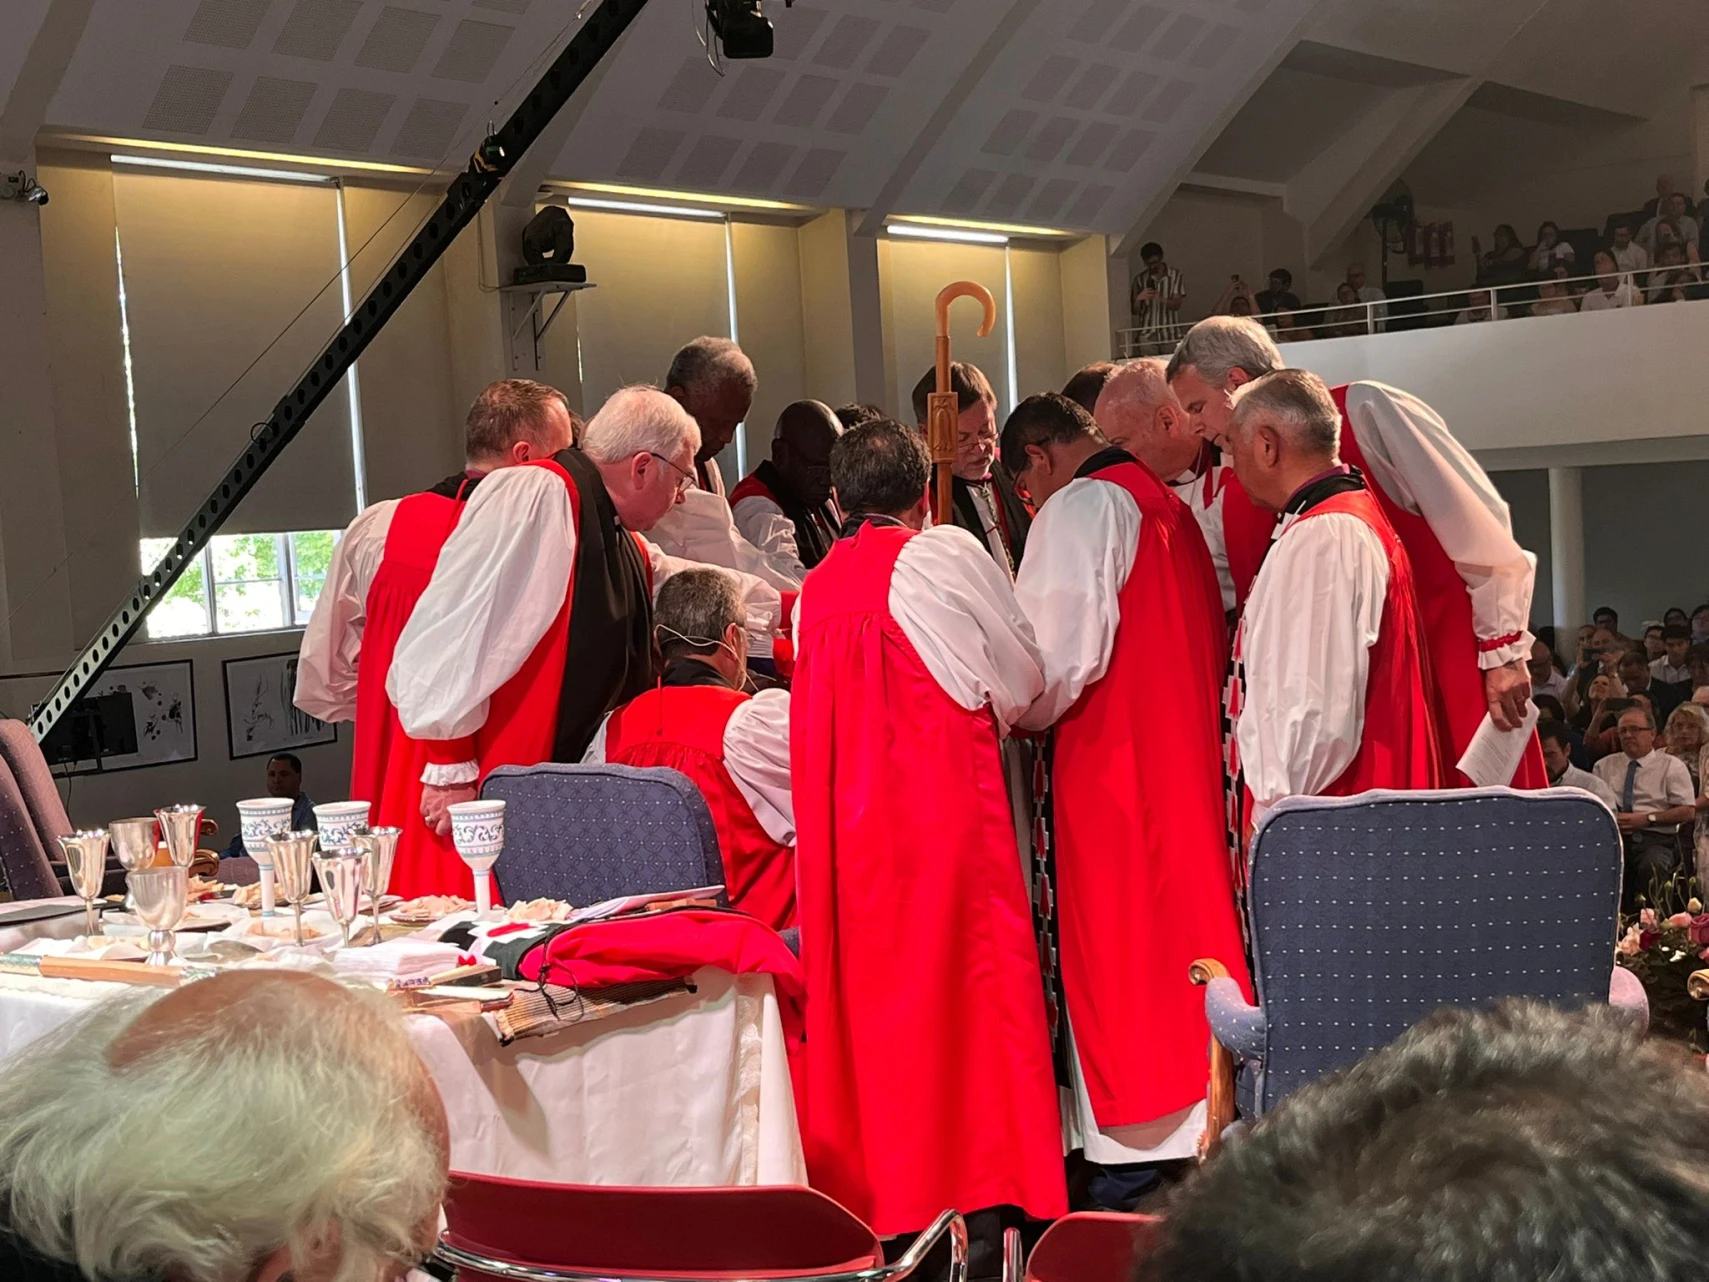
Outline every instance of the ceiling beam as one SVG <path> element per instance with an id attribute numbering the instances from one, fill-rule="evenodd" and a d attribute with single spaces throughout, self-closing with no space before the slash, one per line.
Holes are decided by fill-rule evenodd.
<path id="1" fill-rule="evenodd" d="M 1180 186 L 1212 191 L 1217 191 L 1285 200 L 1288 194 L 1288 184 L 1205 172 L 1196 170 L 1183 177 Z"/>
<path id="2" fill-rule="evenodd" d="M 46 123 L 48 108 L 68 68 L 87 27 L 96 0 L 52 0 L 24 58 L 18 74 L 0 112 L 0 163 L 21 164 L 33 158 L 36 136 Z"/>

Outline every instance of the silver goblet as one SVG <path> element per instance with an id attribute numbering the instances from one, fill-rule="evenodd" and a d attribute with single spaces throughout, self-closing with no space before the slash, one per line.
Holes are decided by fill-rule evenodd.
<path id="1" fill-rule="evenodd" d="M 194 861 L 199 839 L 204 807 L 191 803 L 160 809 L 155 812 L 173 864 L 187 869 Z"/>
<path id="2" fill-rule="evenodd" d="M 327 909 L 340 929 L 341 946 L 348 946 L 350 939 L 350 927 L 359 915 L 360 901 L 367 879 L 371 856 L 365 851 L 350 847 L 335 847 L 314 859 Z"/>
<path id="3" fill-rule="evenodd" d="M 298 831 L 268 840 L 273 860 L 279 896 L 295 908 L 295 941 L 298 946 L 303 946 L 302 921 L 303 901 L 309 894 L 313 869 L 312 858 L 317 835 L 312 831 Z"/>
<path id="4" fill-rule="evenodd" d="M 368 874 L 366 888 L 371 900 L 374 943 L 382 942 L 380 919 L 380 900 L 387 890 L 402 830 L 396 827 L 378 827 L 359 831 L 354 838 L 355 844 L 369 855 Z"/>
<path id="5" fill-rule="evenodd" d="M 128 873 L 153 866 L 158 853 L 155 833 L 156 821 L 152 818 L 129 818 L 110 822 L 108 829 L 114 850 L 123 869 Z M 128 881 L 125 907 L 129 911 L 135 911 L 135 900 L 128 892 Z"/>
<path id="6" fill-rule="evenodd" d="M 137 906 L 137 916 L 149 930 L 148 941 L 150 952 L 146 962 L 151 965 L 166 965 L 174 959 L 173 932 L 184 918 L 187 907 L 188 871 L 181 866 L 144 869 L 128 874 L 128 881 Z"/>
<path id="7" fill-rule="evenodd" d="M 98 932 L 94 901 L 99 896 L 104 879 L 109 838 L 107 830 L 84 830 L 57 838 L 63 851 L 69 877 L 76 893 L 83 898 L 86 912 L 86 934 L 93 938 Z"/>

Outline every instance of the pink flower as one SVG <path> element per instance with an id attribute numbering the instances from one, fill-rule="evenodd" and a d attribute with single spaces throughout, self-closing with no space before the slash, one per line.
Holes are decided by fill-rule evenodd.
<path id="1" fill-rule="evenodd" d="M 1637 925 L 1628 929 L 1618 942 L 1616 950 L 1618 956 L 1625 957 L 1635 956 L 1641 951 L 1640 944 L 1640 933 Z"/>
<path id="2" fill-rule="evenodd" d="M 1699 955 L 1700 960 L 1709 961 L 1709 947 L 1706 947 Z"/>
<path id="3" fill-rule="evenodd" d="M 1640 910 L 1639 924 L 1644 927 L 1654 929 L 1657 925 L 1657 914 L 1653 908 L 1646 907 Z"/>
<path id="4" fill-rule="evenodd" d="M 1688 931 L 1688 937 L 1692 943 L 1700 946 L 1709 945 L 1709 914 L 1703 914 L 1693 918 L 1689 924 Z"/>
<path id="5" fill-rule="evenodd" d="M 1685 928 L 1690 926 L 1693 919 L 1691 914 L 1686 912 L 1679 912 L 1669 917 L 1664 924 L 1669 927 L 1678 928 Z"/>

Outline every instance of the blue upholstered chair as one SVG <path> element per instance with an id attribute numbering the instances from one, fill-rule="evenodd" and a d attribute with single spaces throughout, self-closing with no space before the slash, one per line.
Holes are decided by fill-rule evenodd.
<path id="1" fill-rule="evenodd" d="M 1257 1117 L 1300 1086 L 1352 1063 L 1442 1006 L 1480 1005 L 1507 997 L 1527 997 L 1571 1006 L 1610 1000 L 1647 1020 L 1642 986 L 1613 964 L 1623 852 L 1615 818 L 1598 799 L 1572 788 L 1528 792 L 1491 788 L 1424 792 L 1375 791 L 1349 798 L 1292 798 L 1271 809 L 1255 832 L 1249 859 L 1248 922 L 1257 1005 L 1251 1006 L 1212 958 L 1194 966 L 1193 980 L 1204 985 L 1213 1037 L 1212 1141 L 1232 1116 Z M 1241 1064 L 1237 1088 L 1227 1082 L 1231 1060 Z"/>
<path id="2" fill-rule="evenodd" d="M 580 907 L 621 896 L 723 885 L 724 879 L 720 850 L 711 814 L 701 794 L 688 777 L 672 769 L 546 764 L 532 767 L 502 767 L 493 771 L 482 788 L 482 797 L 506 801 L 505 848 L 495 873 L 507 899 L 557 898 Z"/>

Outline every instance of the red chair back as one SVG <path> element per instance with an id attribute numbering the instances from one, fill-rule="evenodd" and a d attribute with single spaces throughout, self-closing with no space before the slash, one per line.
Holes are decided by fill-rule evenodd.
<path id="1" fill-rule="evenodd" d="M 1157 1223 L 1157 1217 L 1100 1212 L 1079 1212 L 1060 1218 L 1041 1236 L 1026 1264 L 1025 1282 L 1130 1282 L 1136 1259 L 1147 1249 Z"/>
<path id="2" fill-rule="evenodd" d="M 697 1188 L 552 1185 L 487 1176 L 453 1174 L 445 1207 L 448 1245 L 493 1259 L 584 1273 L 699 1279 L 782 1278 L 882 1267 L 882 1248 L 869 1228 L 835 1201 L 809 1188 L 790 1186 Z M 464 1267 L 459 1277 L 467 1282 L 484 1276 Z"/>

